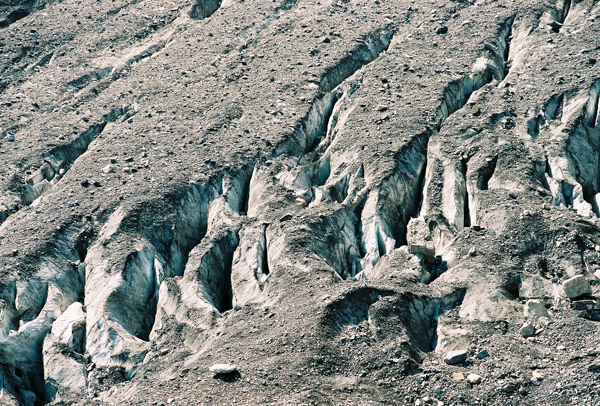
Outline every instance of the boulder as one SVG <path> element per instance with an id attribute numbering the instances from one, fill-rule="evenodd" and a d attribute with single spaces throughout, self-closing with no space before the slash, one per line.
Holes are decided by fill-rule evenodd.
<path id="1" fill-rule="evenodd" d="M 465 350 L 454 350 L 456 351 L 452 351 L 448 352 L 444 358 L 444 362 L 449 365 L 453 365 L 460 364 L 465 362 L 468 356 L 468 352 Z"/>
<path id="2" fill-rule="evenodd" d="M 527 320 L 522 326 L 519 331 L 522 337 L 527 338 L 527 337 L 531 337 L 535 335 L 535 328 L 531 322 Z"/>
<path id="3" fill-rule="evenodd" d="M 236 364 L 213 364 L 209 369 L 209 371 L 215 374 L 227 374 L 232 373 L 237 371 L 237 367 Z"/>
<path id="4" fill-rule="evenodd" d="M 430 235 L 430 233 L 426 223 L 422 220 L 417 218 L 411 218 L 407 226 L 407 240 L 410 253 L 422 255 L 427 258 L 435 258 L 435 245 Z"/>
<path id="5" fill-rule="evenodd" d="M 591 293 L 591 288 L 589 283 L 585 277 L 581 275 L 577 275 L 563 282 L 563 289 L 564 293 L 569 299 L 573 299 Z"/>
<path id="6" fill-rule="evenodd" d="M 524 307 L 524 312 L 526 317 L 532 320 L 536 320 L 542 317 L 549 317 L 547 310 L 544 303 L 540 300 L 532 299 L 527 301 Z"/>
<path id="7" fill-rule="evenodd" d="M 481 376 L 477 374 L 473 373 L 469 373 L 466 378 L 468 382 L 475 385 L 475 384 L 479 384 L 482 380 Z"/>

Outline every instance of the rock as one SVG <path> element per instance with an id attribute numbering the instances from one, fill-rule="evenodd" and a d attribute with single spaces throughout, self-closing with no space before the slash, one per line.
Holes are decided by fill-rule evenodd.
<path id="1" fill-rule="evenodd" d="M 564 293 L 569 299 L 573 299 L 590 293 L 591 292 L 591 288 L 589 283 L 585 277 L 581 275 L 577 275 L 563 282 L 563 289 Z"/>
<path id="2" fill-rule="evenodd" d="M 448 352 L 444 358 L 444 362 L 449 365 L 454 365 L 463 363 L 467 360 L 468 352 L 465 350 L 454 350 L 456 351 L 452 351 Z"/>
<path id="3" fill-rule="evenodd" d="M 448 27 L 443 25 L 441 25 L 437 27 L 436 32 L 438 34 L 446 34 L 448 31 Z"/>
<path id="4" fill-rule="evenodd" d="M 9 134 L 6 138 L 6 140 L 11 142 L 15 141 L 15 136 L 11 134 Z"/>
<path id="5" fill-rule="evenodd" d="M 526 299 L 549 298 L 553 297 L 553 289 L 551 281 L 545 278 L 538 276 L 524 276 L 521 281 L 519 288 L 519 298 Z"/>
<path id="6" fill-rule="evenodd" d="M 304 199 L 300 197 L 299 197 L 295 199 L 295 204 L 300 206 L 305 207 L 308 205 L 308 202 Z"/>
<path id="7" fill-rule="evenodd" d="M 535 335 L 535 328 L 531 322 L 527 320 L 522 326 L 519 331 L 522 337 L 527 338 L 527 337 L 531 337 Z"/>
<path id="8" fill-rule="evenodd" d="M 417 218 L 411 218 L 407 226 L 407 240 L 409 252 L 413 254 L 420 254 L 427 258 L 435 258 L 435 246 L 433 241 L 430 236 L 429 230 L 425 221 Z"/>
<path id="9" fill-rule="evenodd" d="M 465 377 L 463 373 L 459 372 L 455 372 L 450 376 L 452 376 L 452 380 L 456 381 L 460 381 L 465 379 Z"/>
<path id="10" fill-rule="evenodd" d="M 527 301 L 524 307 L 524 312 L 526 317 L 533 320 L 537 320 L 541 317 L 550 317 L 544 304 L 541 300 L 532 299 Z"/>
<path id="11" fill-rule="evenodd" d="M 467 376 L 467 381 L 472 384 L 478 384 L 480 383 L 482 379 L 480 375 L 473 373 L 469 373 Z"/>
<path id="12" fill-rule="evenodd" d="M 106 174 L 110 173 L 115 172 L 115 170 L 114 166 L 110 165 L 107 165 L 101 169 L 102 172 Z"/>
<path id="13" fill-rule="evenodd" d="M 540 381 L 544 378 L 542 374 L 537 371 L 533 371 L 532 374 L 531 381 L 534 382 Z"/>
<path id="14" fill-rule="evenodd" d="M 535 324 L 535 327 L 539 329 L 539 328 L 543 328 L 548 326 L 548 325 L 552 323 L 552 321 L 547 317 L 543 316 L 538 319 Z"/>
<path id="15" fill-rule="evenodd" d="M 167 348 L 162 348 L 160 351 L 160 355 L 163 356 L 168 354 L 169 353 L 169 349 Z"/>
<path id="16" fill-rule="evenodd" d="M 234 364 L 213 364 L 209 369 L 210 372 L 217 374 L 227 374 L 238 371 L 237 370 L 237 366 Z"/>
<path id="17" fill-rule="evenodd" d="M 481 350 L 476 354 L 476 358 L 479 359 L 483 359 L 489 356 L 489 354 L 487 350 Z"/>
<path id="18" fill-rule="evenodd" d="M 595 361 L 588 365 L 588 371 L 593 372 L 600 372 L 600 363 L 599 361 Z"/>

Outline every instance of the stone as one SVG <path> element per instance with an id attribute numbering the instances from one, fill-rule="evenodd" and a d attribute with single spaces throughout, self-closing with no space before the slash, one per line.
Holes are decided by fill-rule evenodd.
<path id="1" fill-rule="evenodd" d="M 533 371 L 532 374 L 531 381 L 534 382 L 540 381 L 544 378 L 542 374 L 537 371 Z"/>
<path id="2" fill-rule="evenodd" d="M 531 337 L 535 335 L 535 328 L 531 322 L 527 320 L 522 326 L 519 331 L 522 337 L 527 338 L 527 337 Z"/>
<path id="3" fill-rule="evenodd" d="M 479 359 L 483 359 L 489 356 L 489 355 L 488 351 L 484 349 L 484 350 L 479 351 L 476 355 L 476 358 Z"/>
<path id="4" fill-rule="evenodd" d="M 591 293 L 591 288 L 589 283 L 585 277 L 581 275 L 577 275 L 563 282 L 563 290 L 566 297 L 572 299 Z"/>
<path id="5" fill-rule="evenodd" d="M 300 197 L 299 197 L 295 199 L 295 204 L 300 206 L 305 207 L 308 205 L 308 202 L 304 199 Z"/>
<path id="6" fill-rule="evenodd" d="M 6 140 L 11 142 L 15 141 L 15 136 L 11 134 L 9 134 L 6 138 Z"/>
<path id="7" fill-rule="evenodd" d="M 526 317 L 533 320 L 537 320 L 541 317 L 549 317 L 547 310 L 544 303 L 540 300 L 535 299 L 531 299 L 526 302 L 524 308 L 524 312 Z"/>
<path id="8" fill-rule="evenodd" d="M 218 375 L 219 374 L 227 374 L 238 371 L 237 370 L 237 366 L 234 364 L 213 364 L 209 369 L 209 371 Z"/>
<path id="9" fill-rule="evenodd" d="M 441 25 L 437 27 L 436 32 L 438 34 L 446 34 L 448 31 L 448 27 L 443 25 Z"/>
<path id="10" fill-rule="evenodd" d="M 420 254 L 427 258 L 435 258 L 435 246 L 433 240 L 431 239 L 427 224 L 423 220 L 416 218 L 411 218 L 407 226 L 407 240 L 409 252 L 413 254 Z"/>
<path id="11" fill-rule="evenodd" d="M 538 328 L 541 328 L 546 327 L 553 322 L 547 317 L 543 316 L 538 319 L 535 325 L 537 329 Z"/>
<path id="12" fill-rule="evenodd" d="M 465 375 L 463 373 L 459 372 L 455 372 L 450 376 L 452 376 L 452 380 L 456 381 L 460 381 L 465 379 Z"/>
<path id="13" fill-rule="evenodd" d="M 588 371 L 593 372 L 600 372 L 600 362 L 596 361 L 588 365 Z"/>
<path id="14" fill-rule="evenodd" d="M 102 172 L 106 174 L 114 172 L 115 170 L 114 166 L 110 165 L 107 165 L 101 169 Z"/>
<path id="15" fill-rule="evenodd" d="M 460 364 L 465 362 L 468 356 L 468 352 L 465 350 L 454 350 L 456 351 L 452 351 L 448 352 L 444 358 L 444 362 L 449 365 L 453 365 Z"/>
<path id="16" fill-rule="evenodd" d="M 536 299 L 549 298 L 553 297 L 553 289 L 551 281 L 545 278 L 538 276 L 524 276 L 521 281 L 519 288 L 519 297 L 523 299 Z"/>
<path id="17" fill-rule="evenodd" d="M 467 376 L 467 381 L 472 384 L 478 384 L 482 381 L 482 377 L 480 375 L 473 373 L 469 373 Z"/>

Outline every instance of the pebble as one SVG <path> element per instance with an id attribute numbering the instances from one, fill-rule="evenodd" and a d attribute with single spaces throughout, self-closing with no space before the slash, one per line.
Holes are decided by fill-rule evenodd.
<path id="1" fill-rule="evenodd" d="M 11 134 L 9 134 L 6 138 L 6 140 L 11 142 L 15 141 L 15 136 Z"/>
<path id="2" fill-rule="evenodd" d="M 234 364 L 213 364 L 209 369 L 210 372 L 217 374 L 228 374 L 237 371 L 237 366 Z"/>
<path id="3" fill-rule="evenodd" d="M 480 383 L 482 379 L 480 375 L 473 373 L 469 373 L 467 376 L 467 380 L 472 384 L 478 384 Z"/>
<path id="4" fill-rule="evenodd" d="M 456 381 L 460 381 L 465 379 L 465 377 L 463 373 L 459 372 L 455 372 L 450 376 L 452 376 L 452 380 Z"/>
<path id="5" fill-rule="evenodd" d="M 543 380 L 543 375 L 537 371 L 533 371 L 531 379 L 531 381 L 536 382 L 538 381 Z"/>
<path id="6" fill-rule="evenodd" d="M 535 335 L 535 328 L 531 322 L 527 320 L 522 326 L 519 331 L 522 337 L 527 338 L 527 337 L 531 337 Z"/>
<path id="7" fill-rule="evenodd" d="M 438 34 L 446 34 L 448 31 L 448 27 L 443 25 L 441 25 L 437 27 L 436 32 Z"/>
<path id="8" fill-rule="evenodd" d="M 476 354 L 476 358 L 479 359 L 483 359 L 489 356 L 489 354 L 487 350 L 481 350 Z"/>
<path id="9" fill-rule="evenodd" d="M 114 167 L 111 165 L 107 165 L 100 170 L 104 173 L 111 173 L 115 171 Z"/>
<path id="10" fill-rule="evenodd" d="M 456 351 L 452 351 L 448 352 L 444 358 L 444 362 L 449 365 L 454 365 L 463 363 L 467 360 L 468 352 L 465 350 L 454 350 Z"/>
<path id="11" fill-rule="evenodd" d="M 295 204 L 300 206 L 305 207 L 308 205 L 307 201 L 304 199 L 299 197 L 295 199 Z"/>

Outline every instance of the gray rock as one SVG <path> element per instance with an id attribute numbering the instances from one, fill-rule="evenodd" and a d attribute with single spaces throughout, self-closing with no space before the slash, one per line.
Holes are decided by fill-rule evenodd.
<path id="1" fill-rule="evenodd" d="M 209 369 L 210 372 L 217 374 L 226 374 L 231 373 L 237 371 L 237 367 L 236 364 L 213 364 Z"/>
<path id="2" fill-rule="evenodd" d="M 467 375 L 467 379 L 469 382 L 470 383 L 475 385 L 481 383 L 482 379 L 480 375 L 473 373 L 471 373 Z"/>
<path id="3" fill-rule="evenodd" d="M 563 282 L 563 290 L 566 296 L 570 299 L 576 298 L 591 292 L 591 288 L 588 281 L 585 277 L 581 275 L 577 275 Z"/>
<path id="4" fill-rule="evenodd" d="M 599 361 L 595 361 L 588 365 L 588 371 L 593 372 L 600 372 L 600 363 Z"/>
<path id="5" fill-rule="evenodd" d="M 489 356 L 489 354 L 487 350 L 481 350 L 476 354 L 476 358 L 479 359 L 483 359 Z"/>
<path id="6" fill-rule="evenodd" d="M 536 320 L 542 317 L 549 317 L 549 315 L 544 304 L 541 300 L 532 299 L 527 301 L 524 307 L 524 312 L 526 317 L 530 319 Z"/>
<path id="7" fill-rule="evenodd" d="M 467 360 L 468 352 L 465 350 L 454 350 L 456 351 L 452 351 L 448 352 L 444 358 L 444 362 L 449 365 L 454 365 L 463 363 Z"/>
<path id="8" fill-rule="evenodd" d="M 416 218 L 409 220 L 407 228 L 407 240 L 410 253 L 416 254 L 420 254 L 428 258 L 435 258 L 435 246 L 433 241 L 431 238 L 427 225 L 423 220 Z"/>
<path id="9" fill-rule="evenodd" d="M 531 322 L 527 320 L 522 326 L 519 331 L 522 337 L 527 338 L 527 337 L 531 337 L 535 335 L 535 328 Z"/>
<path id="10" fill-rule="evenodd" d="M 538 276 L 526 276 L 522 278 L 521 283 L 519 287 L 519 296 L 524 299 L 549 298 L 553 297 L 552 286 L 551 281 L 545 278 Z"/>

